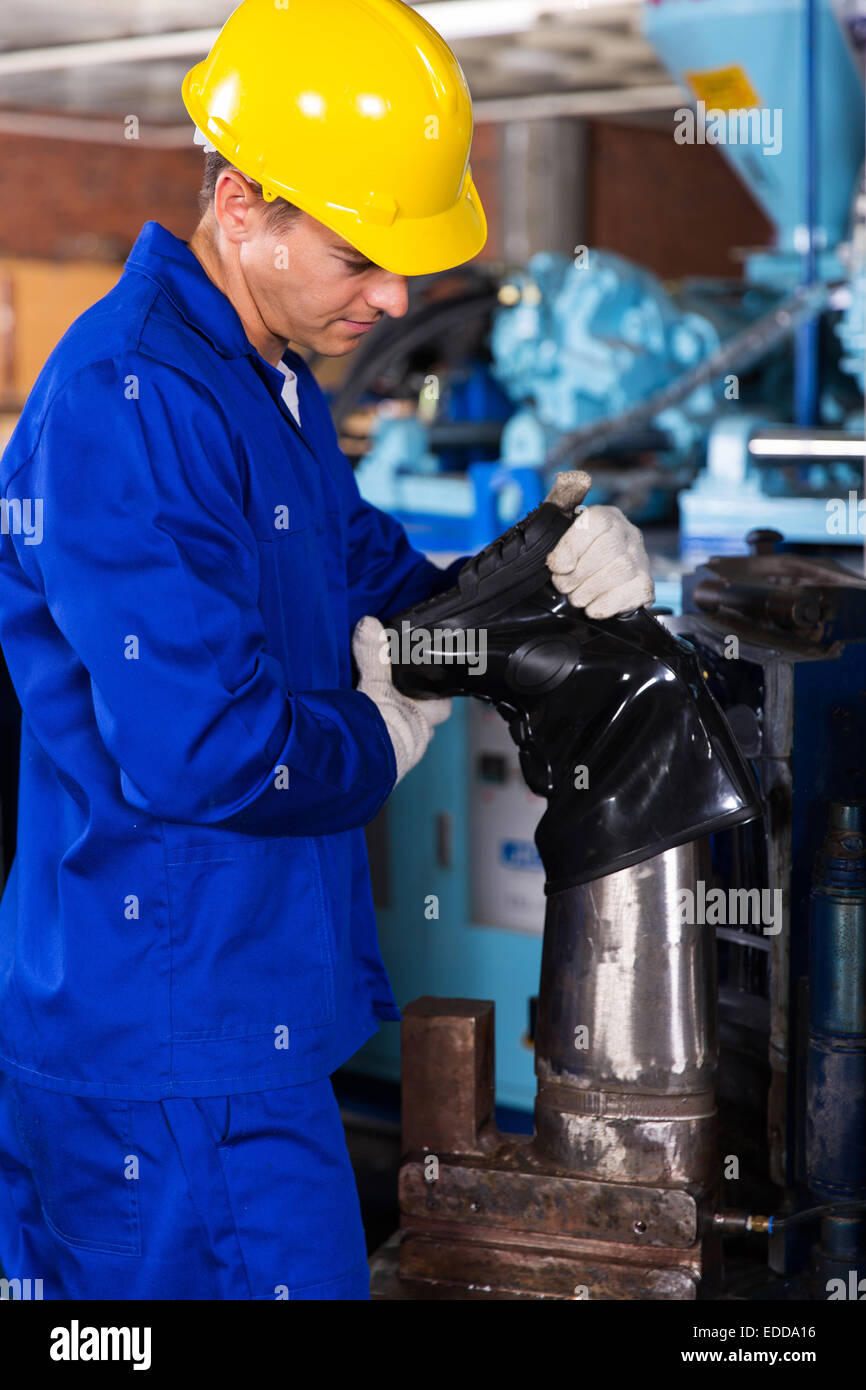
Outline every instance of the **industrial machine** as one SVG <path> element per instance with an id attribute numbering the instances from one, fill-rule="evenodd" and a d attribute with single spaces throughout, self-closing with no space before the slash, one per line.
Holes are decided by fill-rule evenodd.
<path id="1" fill-rule="evenodd" d="M 742 553 L 744 535 L 754 527 L 779 526 L 788 544 L 855 545 L 862 533 L 833 523 L 836 502 L 861 489 L 863 469 L 864 216 L 862 169 L 864 148 L 862 60 L 830 0 L 779 0 L 742 7 L 733 0 L 712 0 L 698 7 L 679 0 L 663 0 L 644 9 L 644 30 L 665 65 L 695 101 L 694 139 L 715 143 L 776 227 L 776 246 L 743 256 L 743 286 L 824 291 L 824 304 L 796 326 L 792 400 L 772 394 L 723 412 L 708 434 L 706 467 L 679 498 L 682 549 L 696 564 L 711 554 Z M 839 376 L 852 376 L 853 396 Z"/>
<path id="2" fill-rule="evenodd" d="M 748 559 L 722 559 L 693 577 L 689 614 L 672 623 L 700 641 L 685 641 L 644 611 L 592 622 L 553 588 L 543 559 L 572 518 L 546 502 L 464 566 L 455 588 L 384 622 L 403 638 L 393 680 L 408 695 L 475 694 L 506 718 L 527 784 L 548 803 L 535 836 L 545 875 L 544 939 L 535 1036 L 535 1122 L 532 1136 L 501 1133 L 494 1118 L 494 1010 L 489 1000 L 424 997 L 406 1007 L 403 1026 L 403 1161 L 400 1177 L 401 1231 L 373 1259 L 374 1295 L 383 1298 L 696 1298 L 724 1294 L 721 1237 L 750 1231 L 770 1234 L 769 1264 L 755 1263 L 749 1297 L 770 1296 L 771 1278 L 794 1296 L 827 1297 L 866 1276 L 866 1042 L 864 800 L 849 795 L 864 779 L 859 743 L 866 721 L 866 585 L 838 566 L 776 556 L 766 535 Z M 780 1188 L 769 1213 L 725 1205 L 721 1175 L 742 1146 L 743 1107 L 719 1146 L 716 937 L 748 957 L 769 954 L 770 1147 L 773 1182 Z M 791 711 L 807 708 L 827 680 L 833 681 L 837 717 L 814 724 L 809 751 L 792 747 Z M 813 776 L 817 799 L 791 815 L 792 789 L 803 775 Z M 813 878 L 804 852 L 814 831 L 827 831 Z M 796 1040 L 809 1025 L 808 1105 Z M 821 1219 L 820 1239 L 812 1251 L 798 1249 Z M 803 1012 L 803 976 L 812 981 L 812 1004 Z M 747 995 L 755 1024 L 762 987 Z M 724 1171 L 736 1193 L 740 1161 Z"/>
<path id="3" fill-rule="evenodd" d="M 500 280 L 490 315 L 488 376 L 492 384 L 485 394 L 477 385 L 486 371 L 478 361 L 467 370 L 476 386 L 468 411 L 463 371 L 457 373 L 458 391 L 446 375 L 433 402 L 422 392 L 421 409 L 409 415 L 385 415 L 377 421 L 372 447 L 356 469 L 359 486 L 366 499 L 398 516 L 426 549 L 472 548 L 486 543 L 499 528 L 496 522 L 518 514 L 546 491 L 557 469 L 552 453 L 567 433 L 625 412 L 706 358 L 719 346 L 718 332 L 707 317 L 680 308 L 654 275 L 620 256 L 584 246 L 573 259 L 559 253 L 541 252 Z M 702 457 L 703 439 L 717 411 L 709 383 L 699 382 L 683 401 L 661 408 L 627 439 L 630 456 L 656 449 L 661 466 L 624 468 L 619 457 L 595 471 L 596 501 L 624 504 L 638 523 L 671 518 L 676 491 L 693 478 Z M 537 497 L 511 489 L 491 527 L 484 501 L 484 474 L 466 464 L 461 472 L 439 453 L 445 427 L 445 440 L 463 440 L 467 447 L 482 437 L 498 442 L 499 486 L 533 475 L 537 478 Z M 480 407 L 497 418 L 477 419 Z"/>
<path id="4" fill-rule="evenodd" d="M 863 462 L 863 393 L 866 382 L 866 196 L 864 190 L 862 3 L 824 0 L 700 0 L 661 0 L 643 7 L 643 32 L 689 101 L 673 113 L 671 139 L 710 146 L 730 164 L 777 230 L 773 247 L 740 248 L 741 278 L 662 285 L 650 271 L 600 247 L 577 245 L 570 254 L 545 250 L 496 274 L 476 268 L 469 283 L 415 313 L 384 343 L 367 349 L 378 360 L 422 343 L 425 329 L 438 345 L 413 409 L 394 415 L 385 402 L 373 425 L 372 445 L 358 465 L 358 484 L 367 498 L 399 516 L 418 545 L 431 552 L 463 553 L 481 546 L 546 494 L 556 470 L 592 459 L 596 503 L 615 502 L 639 525 L 679 519 L 681 557 L 691 566 L 714 554 L 745 552 L 745 535 L 755 527 L 782 526 L 788 545 L 855 546 L 863 534 L 834 524 L 833 505 L 860 487 Z M 359 361 L 336 403 L 338 418 L 377 380 Z M 491 510 L 484 492 L 495 477 L 498 506 Z M 411 394 L 392 378 L 391 387 L 408 405 Z M 472 469 L 478 462 L 500 465 L 496 474 Z M 676 608 L 680 597 L 670 588 L 662 601 Z"/>
<path id="5" fill-rule="evenodd" d="M 751 1167 L 767 1172 L 772 1188 L 750 1191 L 759 1200 L 779 1203 L 769 1243 L 769 1267 L 782 1282 L 768 1282 L 762 1269 L 746 1287 L 748 1296 L 836 1297 L 828 1270 L 837 1262 L 833 1277 L 864 1277 L 863 1201 L 866 1196 L 866 1122 L 863 1066 L 866 1024 L 862 863 L 866 770 L 866 582 L 841 565 L 780 552 L 781 534 L 767 530 L 752 535 L 753 555 L 714 558 L 685 581 L 683 617 L 668 619 L 673 629 L 697 645 L 710 683 L 761 783 L 765 809 L 759 836 L 754 825 L 737 832 L 726 869 L 728 877 L 747 875 L 780 902 L 780 927 L 765 940 L 762 964 L 750 940 L 725 940 L 729 929 L 717 928 L 725 967 L 719 1007 L 727 1026 L 730 1123 L 740 1136 L 738 1152 L 752 1147 Z M 848 1215 L 825 1211 L 827 1202 L 856 1203 Z M 820 1242 L 813 1247 L 821 1216 Z"/>
<path id="6" fill-rule="evenodd" d="M 643 268 L 591 245 L 568 255 L 540 251 L 524 265 L 484 273 L 478 266 L 452 293 L 408 316 L 377 357 L 379 378 L 358 360 L 337 405 L 345 414 L 378 381 L 384 394 L 419 401 L 406 415 L 391 417 L 385 405 L 357 474 L 362 493 L 401 517 L 414 543 L 441 561 L 478 549 L 543 499 L 557 470 L 586 462 L 595 480 L 589 503 L 614 502 L 644 528 L 665 624 L 680 620 L 694 567 L 749 552 L 749 534 L 772 527 L 783 535 L 779 548 L 838 555 L 856 587 L 866 526 L 862 484 L 866 374 L 866 195 L 863 182 L 863 7 L 859 0 L 753 0 L 661 0 L 644 8 L 644 33 L 691 100 L 674 119 L 731 164 L 777 228 L 776 246 L 742 251 L 742 278 L 663 285 Z M 517 749 L 489 705 L 462 700 L 436 735 L 435 753 L 412 772 L 368 831 L 380 937 L 399 999 L 428 993 L 496 999 L 497 1103 L 528 1114 L 534 1102 L 533 1046 L 544 905 L 544 873 L 533 835 L 545 803 L 523 779 Z M 399 1076 L 398 1042 L 387 1029 L 362 1050 L 357 1068 L 392 1081 Z M 396 370 L 383 381 L 381 363 L 407 343 L 419 354 L 427 329 L 435 347 L 401 378 Z M 810 721 L 833 718 L 829 684 L 810 695 Z M 774 649 L 774 631 L 754 623 L 755 643 Z M 808 744 L 811 724 L 800 720 L 790 739 Z M 751 691 L 752 718 L 760 719 L 760 691 Z M 833 657 L 835 676 L 852 655 Z M 745 975 L 760 974 L 753 951 Z M 805 854 L 818 849 L 812 826 Z M 711 110 L 723 116 L 707 135 Z M 670 530 L 654 527 L 667 514 Z"/>

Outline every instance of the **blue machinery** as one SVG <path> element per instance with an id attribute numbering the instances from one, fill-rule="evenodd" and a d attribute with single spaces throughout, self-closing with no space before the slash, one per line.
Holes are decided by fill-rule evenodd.
<path id="1" fill-rule="evenodd" d="M 673 518 L 678 497 L 682 556 L 692 563 L 718 552 L 743 553 L 750 528 L 780 524 L 788 543 L 857 543 L 828 524 L 827 502 L 860 487 L 862 466 L 862 393 L 866 380 L 866 205 L 854 201 L 864 152 L 863 89 L 854 56 L 827 0 L 664 0 L 646 7 L 645 31 L 671 73 L 693 98 L 693 106 L 675 113 L 676 138 L 716 144 L 778 229 L 776 247 L 747 255 L 740 285 L 686 284 L 673 295 L 649 272 L 601 249 L 577 246 L 572 257 L 540 252 L 500 282 L 489 340 L 492 366 L 473 365 L 470 392 L 459 381 L 437 380 L 417 416 L 383 419 L 357 477 L 364 496 L 402 518 L 418 544 L 430 551 L 459 552 L 484 545 L 546 491 L 554 470 L 593 456 L 593 502 L 616 501 L 640 525 Z M 518 487 L 498 475 L 459 468 L 430 446 L 436 421 L 475 426 L 482 415 L 502 425 L 497 461 Z M 785 339 L 795 339 L 793 381 L 784 368 Z M 789 314 L 798 286 L 814 311 Z M 834 352 L 820 342 L 820 308 Z M 491 510 L 486 484 L 497 477 L 496 508 Z"/>
<path id="2" fill-rule="evenodd" d="M 779 527 L 789 543 L 857 543 L 857 537 L 828 526 L 828 501 L 861 488 L 863 459 L 864 309 L 866 262 L 862 202 L 854 204 L 864 147 L 863 88 L 857 60 L 828 0 L 723 0 L 697 5 L 669 0 L 647 8 L 646 32 L 670 72 L 704 105 L 703 122 L 709 132 L 711 109 L 725 117 L 715 125 L 725 155 L 778 230 L 776 248 L 746 258 L 744 281 L 787 289 L 796 284 L 842 284 L 828 302 L 841 312 L 833 326 L 845 353 L 838 366 L 854 376 L 858 389 L 847 411 L 824 371 L 822 383 L 818 316 L 808 317 L 796 327 L 793 402 L 770 397 L 748 406 L 741 419 L 726 411 L 708 435 L 707 467 L 680 499 L 682 551 L 698 560 L 713 552 L 742 550 L 745 531 L 758 525 Z M 744 138 L 743 124 L 731 120 L 731 107 L 759 106 L 762 122 L 760 139 Z"/>

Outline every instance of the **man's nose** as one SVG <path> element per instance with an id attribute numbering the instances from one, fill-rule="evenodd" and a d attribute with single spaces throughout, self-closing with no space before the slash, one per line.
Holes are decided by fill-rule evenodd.
<path id="1" fill-rule="evenodd" d="M 400 318 L 406 314 L 408 306 L 408 284 L 407 277 L 384 271 L 371 287 L 367 295 L 367 302 L 371 308 L 377 309 L 393 318 Z"/>

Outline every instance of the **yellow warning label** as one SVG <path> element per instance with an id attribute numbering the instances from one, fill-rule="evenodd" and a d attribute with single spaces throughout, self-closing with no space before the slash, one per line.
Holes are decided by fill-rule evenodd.
<path id="1" fill-rule="evenodd" d="M 761 107 L 760 100 L 744 70 L 737 65 L 724 68 L 687 73 L 685 76 L 697 99 L 705 102 L 706 106 L 725 111 L 739 109 Z"/>

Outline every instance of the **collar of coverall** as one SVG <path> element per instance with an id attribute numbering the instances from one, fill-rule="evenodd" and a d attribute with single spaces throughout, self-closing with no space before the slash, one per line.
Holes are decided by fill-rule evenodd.
<path id="1" fill-rule="evenodd" d="M 247 337 L 240 319 L 230 301 L 209 278 L 201 264 L 185 243 L 155 221 L 149 221 L 144 225 L 127 259 L 126 266 L 147 277 L 167 295 L 186 322 L 205 337 L 222 357 L 229 360 L 248 356 L 267 383 L 274 398 L 283 400 L 298 424 L 297 367 L 303 360 L 291 349 L 286 349 L 280 370 L 263 358 Z"/>
<path id="2" fill-rule="evenodd" d="M 127 266 L 150 279 L 165 292 L 185 320 L 208 339 L 219 354 L 228 359 L 251 355 L 260 356 L 247 337 L 240 319 L 230 301 L 207 275 L 202 265 L 186 244 L 155 221 L 147 221 L 143 227 L 127 259 Z"/>

